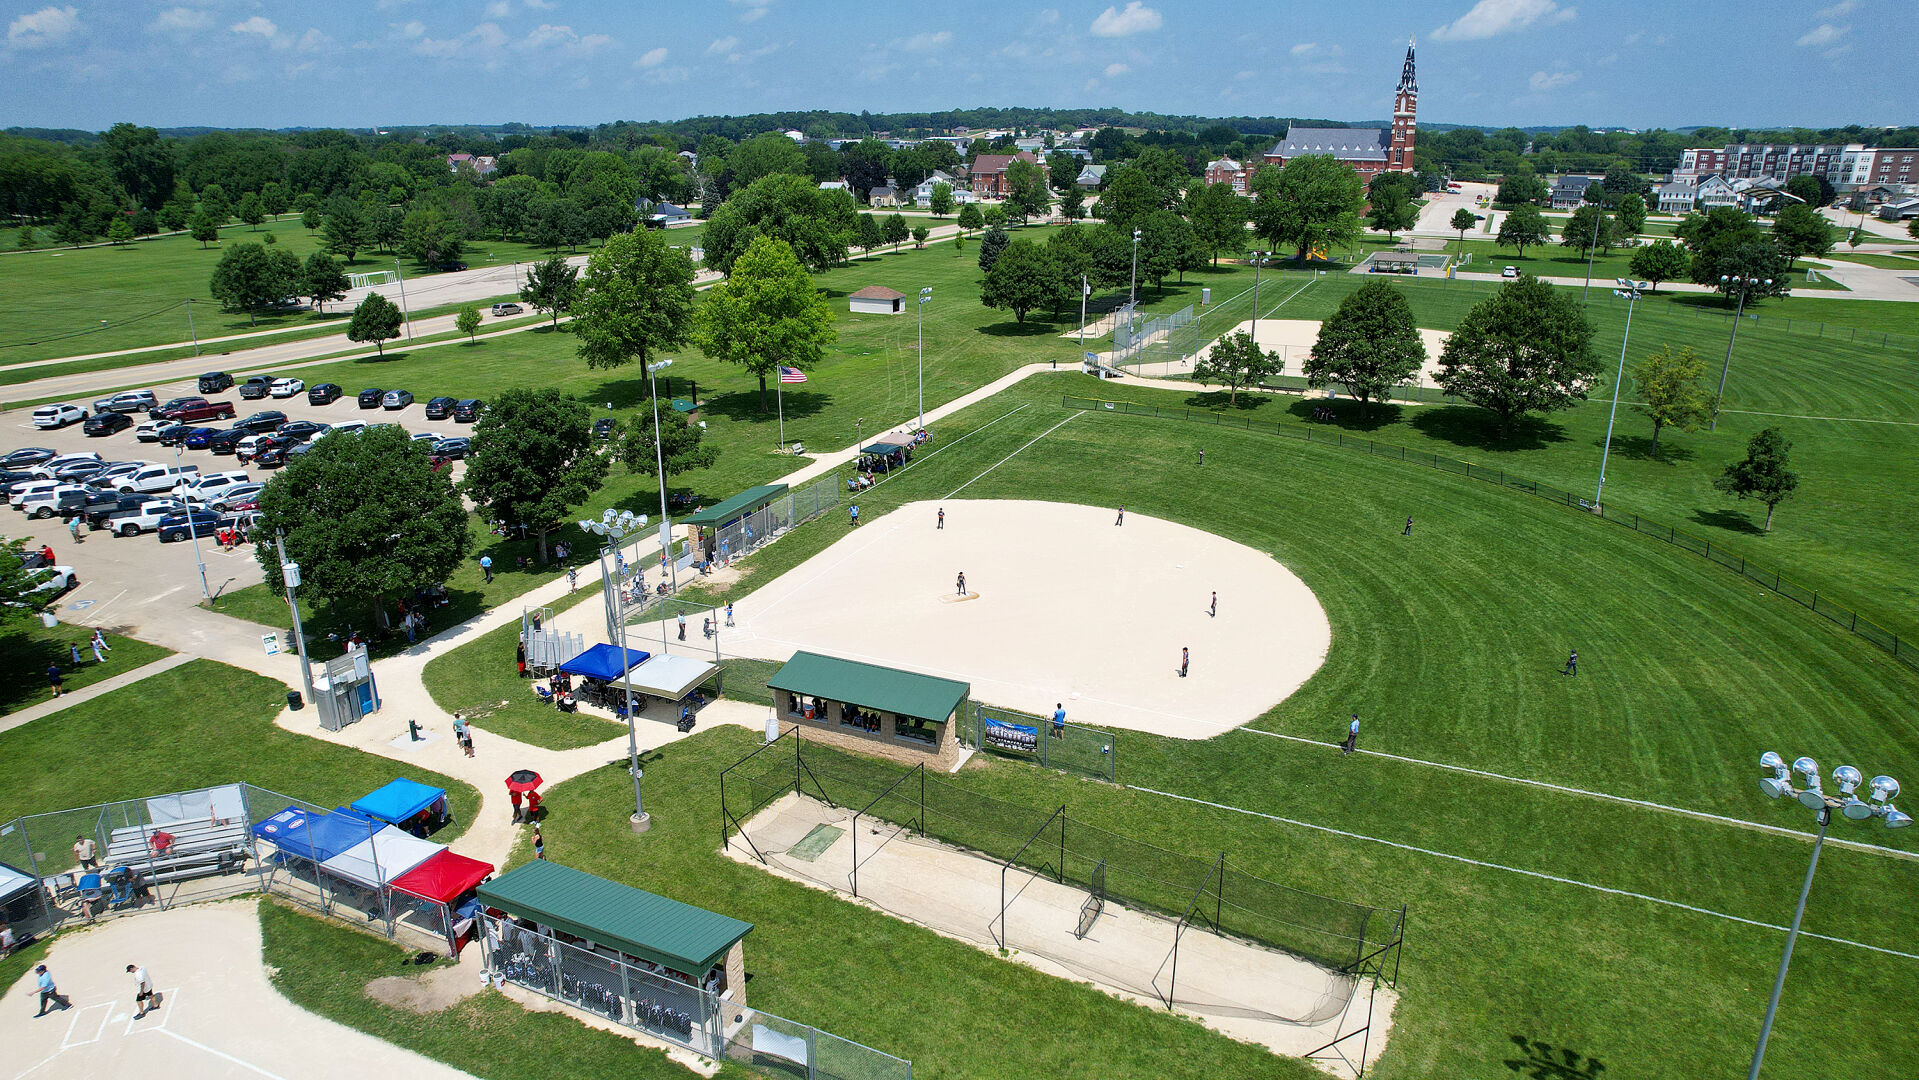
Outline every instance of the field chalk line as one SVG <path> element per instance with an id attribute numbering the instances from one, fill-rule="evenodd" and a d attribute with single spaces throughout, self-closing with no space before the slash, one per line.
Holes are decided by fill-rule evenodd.
<path id="1" fill-rule="evenodd" d="M 1494 863 L 1290 818 L 1150 788 L 1127 785 L 1130 789 L 1347 838 L 1379 844 L 1397 849 L 1484 868 L 1644 901 L 1751 926 L 1785 933 L 1788 927 L 1729 914 L 1643 893 L 1603 886 L 1561 876 Z M 1802 930 L 1802 936 L 1913 960 L 1919 960 L 1919 954 L 1892 949 L 1843 938 Z"/>
<path id="2" fill-rule="evenodd" d="M 1009 454 L 973 478 L 943 497 L 949 499 L 981 479 L 1024 450 L 1084 413 L 1075 412 Z"/>

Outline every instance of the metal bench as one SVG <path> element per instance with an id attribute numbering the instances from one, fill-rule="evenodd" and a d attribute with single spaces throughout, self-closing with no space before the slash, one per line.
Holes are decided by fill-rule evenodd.
<path id="1" fill-rule="evenodd" d="M 107 850 L 107 866 L 133 866 L 147 884 L 157 884 L 228 872 L 241 867 L 251 853 L 251 833 L 246 821 L 216 823 L 195 821 L 130 827 L 113 830 Z M 161 830 L 173 837 L 165 852 L 158 855 L 152 852 L 150 837 Z"/>

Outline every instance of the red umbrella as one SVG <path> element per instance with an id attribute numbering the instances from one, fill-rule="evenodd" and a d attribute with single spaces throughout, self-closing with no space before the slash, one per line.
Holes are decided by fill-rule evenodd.
<path id="1" fill-rule="evenodd" d="M 543 782 L 538 773 L 531 770 L 517 770 L 506 779 L 506 786 L 510 792 L 530 792 L 539 787 Z"/>

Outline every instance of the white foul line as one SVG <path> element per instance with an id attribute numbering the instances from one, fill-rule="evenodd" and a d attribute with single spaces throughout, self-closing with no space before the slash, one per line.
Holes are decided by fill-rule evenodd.
<path id="1" fill-rule="evenodd" d="M 1469 767 L 1369 750 L 1355 749 L 1356 753 L 1390 760 L 1551 790 L 1562 793 L 1615 802 L 1806 840 L 1815 840 L 1814 834 L 1792 829 L 1709 812 L 1492 772 Z M 1839 846 L 1907 859 L 1919 859 L 1919 853 L 1855 841 L 1829 838 L 1827 842 Z M 1251 733 L 1331 749 L 1341 744 L 1245 727 Z"/>
<path id="2" fill-rule="evenodd" d="M 157 1032 L 171 1037 L 209 1054 L 255 1072 L 269 1080 L 285 1080 L 282 1077 L 247 1061 L 206 1045 L 170 1029 L 157 1027 Z"/>
<path id="3" fill-rule="evenodd" d="M 1379 844 L 1401 850 L 1480 867 L 1644 901 L 1751 926 L 1782 932 L 1788 930 L 1784 926 L 1741 917 L 1651 895 L 1598 885 L 1556 875 L 1489 862 L 1331 827 L 1149 788 L 1127 785 L 1130 789 L 1352 839 Z M 1872 945 L 1862 942 L 1801 930 L 1803 936 L 1908 959 L 1919 960 L 1919 954 Z"/>
<path id="4" fill-rule="evenodd" d="M 975 482 L 996 469 L 1006 461 L 1042 439 L 1065 424 L 1085 413 L 1075 412 L 1006 456 L 944 497 L 948 499 L 952 498 Z"/>

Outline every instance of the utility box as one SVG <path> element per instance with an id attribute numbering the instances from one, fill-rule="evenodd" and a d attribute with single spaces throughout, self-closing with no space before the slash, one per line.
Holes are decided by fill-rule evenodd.
<path id="1" fill-rule="evenodd" d="M 337 732 L 379 709 L 381 704 L 364 645 L 355 645 L 342 656 L 327 662 L 323 673 L 314 675 L 314 701 L 323 729 Z"/>

